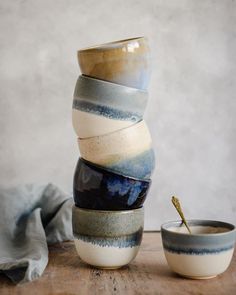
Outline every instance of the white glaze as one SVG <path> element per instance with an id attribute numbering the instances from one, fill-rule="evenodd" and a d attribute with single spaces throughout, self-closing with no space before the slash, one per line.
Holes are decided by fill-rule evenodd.
<path id="1" fill-rule="evenodd" d="M 122 248 L 114 247 L 104 247 L 92 244 L 81 240 L 75 239 L 74 241 L 77 252 L 81 259 L 85 262 L 91 265 L 96 266 L 100 268 L 118 268 L 123 266 L 131 262 L 136 256 L 139 250 L 139 246 Z"/>
<path id="2" fill-rule="evenodd" d="M 165 256 L 167 260 L 169 267 L 175 272 L 181 275 L 198 279 L 202 279 L 215 276 L 222 273 L 227 269 L 229 265 L 233 255 L 234 249 L 229 250 L 225 251 L 215 254 L 195 255 L 191 254 L 177 254 L 164 250 Z"/>
<path id="3" fill-rule="evenodd" d="M 121 120 L 117 120 L 111 119 L 101 116 L 87 112 L 84 112 L 73 108 L 72 113 L 72 122 L 74 129 L 76 133 L 79 138 L 85 138 L 99 136 L 116 131 L 121 129 L 126 128 L 134 124 L 135 123 L 131 121 Z"/>

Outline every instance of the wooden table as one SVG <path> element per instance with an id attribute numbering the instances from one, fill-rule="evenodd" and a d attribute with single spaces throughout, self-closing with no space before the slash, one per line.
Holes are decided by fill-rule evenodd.
<path id="1" fill-rule="evenodd" d="M 94 295 L 99 294 L 105 295 L 118 294 L 149 294 L 166 295 L 170 294 L 179 295 L 189 294 L 224 295 L 232 295 L 236 294 L 236 253 L 229 269 L 222 275 L 210 280 L 193 280 L 181 278 L 170 271 L 166 263 L 161 244 L 160 234 L 156 232 L 145 233 L 140 251 L 134 262 L 129 265 L 118 270 L 98 270 L 83 264 L 77 255 L 72 241 L 55 245 L 50 247 L 50 254 L 49 263 L 42 277 L 36 281 L 22 285 L 14 286 L 7 278 L 2 275 L 0 277 L 0 295 L 6 295 L 22 294 L 27 295 L 69 294 L 75 294 L 79 295 L 88 294 Z"/>

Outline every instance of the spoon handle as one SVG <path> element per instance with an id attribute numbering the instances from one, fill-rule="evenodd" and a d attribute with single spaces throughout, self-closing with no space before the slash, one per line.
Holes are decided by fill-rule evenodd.
<path id="1" fill-rule="evenodd" d="M 191 231 L 184 216 L 179 200 L 174 195 L 172 198 L 172 202 L 174 206 L 179 214 L 182 220 L 182 221 L 185 225 L 189 233 L 191 234 Z"/>

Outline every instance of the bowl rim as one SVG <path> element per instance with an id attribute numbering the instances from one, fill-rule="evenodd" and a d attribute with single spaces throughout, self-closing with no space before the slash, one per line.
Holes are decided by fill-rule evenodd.
<path id="1" fill-rule="evenodd" d="M 91 162 L 87 160 L 80 156 L 78 160 L 76 166 L 76 170 L 78 165 L 80 161 L 85 163 L 86 165 L 90 166 L 95 167 L 95 169 L 101 170 L 109 173 L 115 175 L 117 175 L 124 178 L 130 179 L 136 181 L 140 181 L 140 182 L 149 184 L 149 186 L 151 185 L 152 181 L 149 177 L 149 179 L 145 179 L 137 178 L 126 175 L 113 171 L 113 170 L 99 165 Z"/>
<path id="2" fill-rule="evenodd" d="M 100 44 L 93 46 L 86 47 L 81 49 L 76 52 L 81 53 L 83 53 L 87 51 L 90 51 L 100 49 L 106 48 L 107 49 L 114 49 L 114 47 L 108 48 L 107 47 L 108 45 L 119 44 L 124 44 L 131 43 L 135 41 L 143 40 L 147 40 L 147 38 L 143 36 L 138 36 L 140 37 L 135 37 L 124 39 L 117 40 Z"/>
<path id="3" fill-rule="evenodd" d="M 200 223 L 195 225 L 206 226 L 212 226 L 215 224 L 215 227 L 225 227 L 225 228 L 229 229 L 229 230 L 225 232 L 213 233 L 202 233 L 196 234 L 182 233 L 168 230 L 169 227 L 173 227 L 175 224 L 177 228 L 177 226 L 183 224 L 182 220 L 175 220 L 166 222 L 161 225 L 161 232 L 165 232 L 171 234 L 180 236 L 197 237 L 222 236 L 227 235 L 230 233 L 235 232 L 235 225 L 227 222 L 217 220 L 203 219 L 188 219 L 187 222 L 191 224 L 191 222 L 198 223 Z M 216 225 L 217 223 L 219 225 L 217 226 Z"/>
<path id="4" fill-rule="evenodd" d="M 135 93 L 142 93 L 142 94 L 147 96 L 148 99 L 148 91 L 145 89 L 137 88 L 129 86 L 123 85 L 124 84 L 119 84 L 106 80 L 102 79 L 98 79 L 98 78 L 81 73 L 78 77 L 76 83 L 78 80 L 82 80 L 81 81 L 85 80 L 102 84 L 107 86 L 108 84 L 108 87 L 112 87 L 120 90 L 131 91 Z"/>
<path id="5" fill-rule="evenodd" d="M 113 214 L 130 214 L 140 211 L 144 211 L 144 207 L 142 206 L 138 208 L 134 209 L 120 210 L 101 210 L 91 209 L 83 208 L 79 207 L 74 204 L 73 205 L 73 210 L 78 210 L 85 211 L 93 213 L 104 214 L 110 213 Z"/>
<path id="6" fill-rule="evenodd" d="M 142 119 L 127 127 L 121 128 L 122 129 L 112 131 L 112 132 L 101 135 L 96 136 L 92 136 L 84 138 L 77 137 L 77 141 L 80 142 L 84 142 L 88 140 L 94 140 L 96 138 L 100 137 L 105 138 L 111 136 L 109 135 L 114 135 L 114 134 L 123 132 L 129 130 L 127 131 L 131 131 L 130 128 L 133 127 L 137 128 L 141 126 L 141 127 L 143 126 L 147 128 L 149 133 L 150 133 L 145 119 L 142 118 Z M 152 149 L 152 139 L 151 142 L 150 149 Z M 150 136 L 151 138 L 151 135 Z"/>

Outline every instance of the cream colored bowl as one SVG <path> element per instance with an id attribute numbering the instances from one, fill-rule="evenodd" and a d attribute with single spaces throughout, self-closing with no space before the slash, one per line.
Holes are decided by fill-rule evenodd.
<path id="1" fill-rule="evenodd" d="M 104 135 L 130 126 L 136 123 L 133 122 L 128 120 L 116 120 L 100 115 L 94 114 L 90 112 L 87 112 L 76 109 L 73 108 L 72 113 L 72 122 L 75 132 L 79 138 L 86 138 Z"/>
<path id="2" fill-rule="evenodd" d="M 144 120 L 127 128 L 122 129 L 115 132 L 100 136 L 82 139 L 78 139 L 79 146 L 81 157 L 88 161 L 106 168 L 118 173 L 128 176 L 143 179 L 149 179 L 154 169 L 155 163 L 154 153 L 152 149 L 152 140 L 147 126 Z"/>

